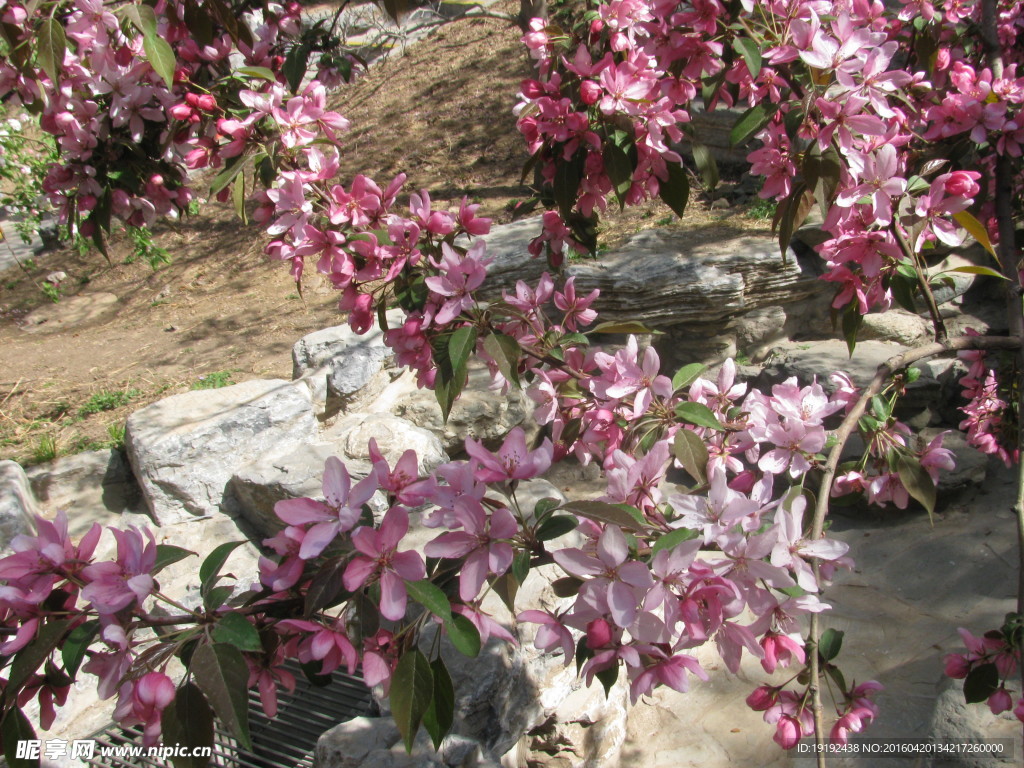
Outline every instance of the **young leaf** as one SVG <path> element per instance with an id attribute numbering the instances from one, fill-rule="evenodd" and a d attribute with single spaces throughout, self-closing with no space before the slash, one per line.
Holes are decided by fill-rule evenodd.
<path id="1" fill-rule="evenodd" d="M 39 65 L 54 84 L 58 82 L 58 70 L 62 65 L 67 46 L 65 33 L 62 25 L 54 17 L 46 17 L 41 23 L 36 33 L 36 48 Z"/>
<path id="2" fill-rule="evenodd" d="M 516 554 L 512 561 L 511 572 L 518 583 L 523 584 L 529 572 L 530 566 L 530 552 L 523 551 Z"/>
<path id="3" fill-rule="evenodd" d="M 454 720 L 455 694 L 454 687 L 451 677 L 442 659 L 439 657 L 430 663 L 433 680 L 433 686 L 430 704 L 423 716 L 422 721 L 424 727 L 432 740 L 435 750 L 438 750 L 443 739 L 450 730 Z"/>
<path id="4" fill-rule="evenodd" d="M 426 608 L 432 613 L 446 621 L 450 620 L 452 616 L 450 603 L 443 591 L 429 580 L 405 581 L 406 588 L 409 595 L 414 600 Z"/>
<path id="5" fill-rule="evenodd" d="M 988 267 L 971 265 L 967 265 L 950 269 L 938 274 L 954 273 L 973 274 L 999 278 L 1005 280 L 1009 280 L 1006 276 L 999 272 Z M 936 274 L 933 278 L 938 277 Z"/>
<path id="6" fill-rule="evenodd" d="M 821 635 L 818 642 L 818 652 L 822 659 L 827 662 L 837 657 L 841 649 L 844 634 L 842 631 L 828 628 Z"/>
<path id="7" fill-rule="evenodd" d="M 749 71 L 751 78 L 756 79 L 761 69 L 762 63 L 762 59 L 758 44 L 749 38 L 741 37 L 737 37 L 733 39 L 733 47 L 736 52 L 743 57 Z"/>
<path id="8" fill-rule="evenodd" d="M 233 645 L 221 643 L 200 645 L 192 655 L 190 669 L 193 677 L 211 705 L 218 718 L 245 749 L 252 749 L 248 719 L 247 694 L 249 671 L 241 651 Z"/>
<path id="9" fill-rule="evenodd" d="M 693 363 L 681 367 L 675 374 L 672 379 L 673 390 L 677 390 L 694 382 L 703 372 L 707 370 L 708 366 L 700 363 Z"/>
<path id="10" fill-rule="evenodd" d="M 694 425 L 708 428 L 719 431 L 725 430 L 712 410 L 705 405 L 695 402 L 685 402 L 676 406 L 675 413 L 681 420 Z"/>
<path id="11" fill-rule="evenodd" d="M 74 678 L 89 646 L 99 631 L 99 620 L 90 620 L 74 628 L 60 647 L 62 659 L 65 670 L 70 677 Z"/>
<path id="12" fill-rule="evenodd" d="M 243 224 L 248 224 L 245 208 L 246 191 L 245 186 L 245 174 L 239 174 L 232 183 L 232 201 L 236 215 Z"/>
<path id="13" fill-rule="evenodd" d="M 625 321 L 621 322 L 613 321 L 609 321 L 600 323 L 591 330 L 592 333 L 615 334 L 645 334 L 654 333 L 655 331 L 639 321 Z"/>
<path id="14" fill-rule="evenodd" d="M 744 144 L 768 124 L 774 110 L 767 107 L 763 104 L 755 104 L 739 117 L 729 134 L 729 142 L 732 146 L 737 147 Z"/>
<path id="15" fill-rule="evenodd" d="M 17 753 L 19 742 L 36 740 L 36 735 L 30 722 L 19 707 L 11 707 L 6 713 L 0 723 L 0 740 L 2 740 L 5 760 L 7 765 L 11 768 L 39 768 L 40 764 L 39 757 L 31 758 L 19 757 Z"/>
<path id="16" fill-rule="evenodd" d="M 685 168 L 681 165 L 669 162 L 666 166 L 668 179 L 659 183 L 659 195 L 664 203 L 679 217 L 683 217 L 690 195 L 690 183 L 688 174 Z"/>
<path id="17" fill-rule="evenodd" d="M 583 582 L 578 577 L 568 576 L 554 580 L 551 584 L 552 590 L 557 597 L 572 597 L 578 594 Z"/>
<path id="18" fill-rule="evenodd" d="M 212 631 L 212 637 L 218 643 L 225 643 L 233 646 L 242 651 L 257 652 L 262 652 L 263 648 L 258 631 L 245 617 L 237 613 L 226 613 L 214 627 Z"/>
<path id="19" fill-rule="evenodd" d="M 343 574 L 348 564 L 347 558 L 341 557 L 335 557 L 329 559 L 317 568 L 314 576 L 306 593 L 304 608 L 305 615 L 309 616 L 335 603 L 338 596 L 344 592 L 342 581 Z"/>
<path id="20" fill-rule="evenodd" d="M 625 149 L 613 142 L 604 143 L 603 158 L 605 171 L 612 183 L 613 189 L 621 209 L 624 207 L 627 195 L 632 184 L 632 177 L 634 168 Z"/>
<path id="21" fill-rule="evenodd" d="M 626 505 L 614 504 L 598 501 L 571 501 L 562 506 L 566 511 L 599 522 L 615 525 L 621 528 L 641 533 L 646 527 L 646 521 L 640 511 Z"/>
<path id="22" fill-rule="evenodd" d="M 678 459 L 687 473 L 702 485 L 707 484 L 707 464 L 709 460 L 709 454 L 703 440 L 692 431 L 687 429 L 680 429 L 675 435 L 672 448 L 673 456 Z"/>
<path id="23" fill-rule="evenodd" d="M 286 56 L 282 69 L 289 87 L 293 93 L 297 92 L 306 74 L 311 49 L 308 44 L 301 43 L 292 47 Z"/>
<path id="24" fill-rule="evenodd" d="M 190 747 L 189 751 L 181 750 L 190 755 L 196 753 L 197 747 L 212 747 L 214 742 L 214 719 L 213 712 L 203 693 L 195 683 L 188 682 L 177 690 L 176 697 L 163 712 L 161 723 L 165 743 L 174 743 Z M 210 757 L 172 756 L 171 760 L 175 768 L 206 768 L 210 761 Z"/>
<path id="25" fill-rule="evenodd" d="M 656 540 L 651 549 L 651 554 L 653 555 L 664 549 L 672 549 L 681 543 L 694 539 L 698 537 L 698 532 L 687 528 L 679 528 L 661 536 Z"/>
<path id="26" fill-rule="evenodd" d="M 209 191 L 210 196 L 214 196 L 229 185 L 244 169 L 247 164 L 253 159 L 253 155 L 243 155 L 229 160 L 225 168 L 214 178 Z"/>
<path id="27" fill-rule="evenodd" d="M 162 78 L 169 89 L 173 88 L 176 57 L 169 43 L 161 37 L 154 35 L 146 35 L 143 39 L 143 47 L 148 61 L 156 73 Z"/>
<path id="28" fill-rule="evenodd" d="M 897 463 L 897 467 L 899 478 L 909 494 L 923 505 L 931 517 L 934 512 L 936 500 L 936 489 L 935 484 L 931 477 L 921 465 L 917 458 L 906 455 L 901 455 Z"/>
<path id="29" fill-rule="evenodd" d="M 191 556 L 196 556 L 196 553 L 186 549 L 172 545 L 164 544 L 158 544 L 156 548 L 157 552 L 156 561 L 152 573 L 154 575 L 170 565 Z"/>
<path id="30" fill-rule="evenodd" d="M 272 83 L 277 83 L 277 78 L 273 71 L 266 67 L 248 66 L 237 69 L 237 73 L 241 75 L 262 79 Z"/>
<path id="31" fill-rule="evenodd" d="M 611 689 L 615 684 L 618 678 L 619 672 L 619 667 L 617 661 L 613 666 L 603 669 L 595 673 L 596 678 L 601 682 L 607 697 Z"/>
<path id="32" fill-rule="evenodd" d="M 433 696 L 433 674 L 429 662 L 418 649 L 413 648 L 405 653 L 399 661 L 392 676 L 390 694 L 390 701 L 393 717 L 406 746 L 407 752 L 411 752 L 416 733 L 431 703 Z"/>
<path id="33" fill-rule="evenodd" d="M 987 230 L 984 225 L 973 216 L 970 212 L 966 210 L 953 214 L 954 220 L 961 226 L 998 261 L 998 256 L 995 251 L 988 236 Z"/>
<path id="34" fill-rule="evenodd" d="M 520 386 L 518 370 L 520 360 L 521 348 L 518 342 L 510 336 L 497 332 L 488 335 L 483 342 L 484 351 L 494 360 L 502 376 L 516 387 Z"/>
<path id="35" fill-rule="evenodd" d="M 203 602 L 204 608 L 208 611 L 213 611 L 221 607 L 234 591 L 233 585 L 221 585 L 209 589 L 203 597 Z"/>
<path id="36" fill-rule="evenodd" d="M 539 520 L 545 515 L 557 509 L 561 504 L 560 500 L 553 497 L 545 497 L 537 501 L 534 508 L 534 515 L 535 519 Z"/>
<path id="37" fill-rule="evenodd" d="M 548 519 L 538 529 L 536 533 L 537 539 L 541 541 L 547 541 L 555 539 L 572 531 L 578 527 L 579 523 L 575 518 L 563 515 L 557 515 Z"/>
<path id="38" fill-rule="evenodd" d="M 467 618 L 460 614 L 453 614 L 452 619 L 444 624 L 452 643 L 458 651 L 467 657 L 474 658 L 479 654 L 481 646 L 481 638 L 475 625 Z"/>
<path id="39" fill-rule="evenodd" d="M 217 547 L 206 557 L 199 570 L 199 575 L 201 587 L 201 592 L 204 596 L 213 586 L 220 571 L 227 559 L 233 551 L 244 543 L 240 541 L 223 543 Z"/>
<path id="40" fill-rule="evenodd" d="M 719 181 L 719 175 L 716 161 L 711 151 L 706 145 L 693 141 L 691 147 L 695 163 L 705 185 L 709 191 L 713 192 Z"/>
<path id="41" fill-rule="evenodd" d="M 968 673 L 964 683 L 964 693 L 966 704 L 980 703 L 986 700 L 999 688 L 999 674 L 994 662 L 976 666 Z"/>

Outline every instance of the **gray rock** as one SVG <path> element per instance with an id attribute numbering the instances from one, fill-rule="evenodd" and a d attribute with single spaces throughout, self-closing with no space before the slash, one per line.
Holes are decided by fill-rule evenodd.
<path id="1" fill-rule="evenodd" d="M 941 691 L 937 698 L 932 718 L 931 732 L 936 740 L 946 740 L 959 743 L 988 741 L 994 739 L 1004 739 L 1016 747 L 1020 746 L 1020 722 L 1009 711 L 997 716 L 992 715 L 986 704 L 965 704 L 962 680 L 945 679 L 941 685 Z M 968 754 L 935 759 L 931 764 L 935 768 L 995 768 L 1019 765 L 1019 755 L 1014 760 L 1005 755 L 972 755 Z"/>
<path id="2" fill-rule="evenodd" d="M 989 457 L 968 444 L 965 433 L 954 430 L 943 430 L 936 428 L 924 428 L 917 435 L 922 445 L 927 445 L 941 432 L 946 432 L 942 443 L 943 447 L 953 452 L 956 464 L 955 469 L 951 472 L 941 472 L 937 486 L 940 493 L 956 490 L 969 485 L 978 486 L 985 482 Z"/>
<path id="3" fill-rule="evenodd" d="M 868 314 L 864 317 L 862 327 L 858 334 L 858 339 L 888 341 L 893 342 L 906 346 L 912 346 L 926 342 L 932 339 L 932 324 L 924 318 L 900 309 L 893 309 L 885 312 Z"/>
<path id="4" fill-rule="evenodd" d="M 439 464 L 447 460 L 438 440 L 433 434 L 397 417 L 381 414 L 360 414 L 344 419 L 322 434 L 318 442 L 296 445 L 259 458 L 239 468 L 230 478 L 229 489 L 233 501 L 231 505 L 262 536 L 271 537 L 285 525 L 274 513 L 274 504 L 284 499 L 304 497 L 323 499 L 322 484 L 325 461 L 335 455 L 344 462 L 354 483 L 366 476 L 371 468 L 367 446 L 369 438 L 373 437 L 392 468 L 407 448 L 417 450 L 419 474 L 426 474 Z M 383 514 L 387 506 L 383 497 L 376 496 L 369 502 L 375 513 Z"/>
<path id="5" fill-rule="evenodd" d="M 196 516 L 222 511 L 227 483 L 237 469 L 270 452 L 312 441 L 316 435 L 317 425 L 308 391 L 303 386 L 281 380 L 255 380 L 214 390 L 198 390 L 167 398 L 137 411 L 127 420 L 126 441 L 128 455 L 150 511 L 159 525 Z"/>
<path id="6" fill-rule="evenodd" d="M 305 381 L 310 388 L 313 400 L 319 411 L 331 415 L 344 406 L 351 406 L 373 398 L 391 379 L 383 373 L 394 353 L 384 344 L 384 333 L 378 326 L 363 335 L 356 334 L 347 324 L 325 329 L 306 335 L 292 347 L 293 378 Z M 393 310 L 387 314 L 389 325 L 397 325 L 405 317 L 401 311 Z"/>
<path id="7" fill-rule="evenodd" d="M 391 717 L 358 717 L 339 724 L 325 733 L 319 739 L 315 750 L 313 764 L 314 768 L 359 768 L 367 756 L 378 750 L 386 750 L 398 743 L 401 737 L 397 727 Z"/>
<path id="8" fill-rule="evenodd" d="M 124 452 L 109 449 L 82 453 L 60 458 L 46 464 L 28 468 L 27 473 L 36 497 L 50 510 L 65 509 L 69 514 L 72 536 L 76 535 L 76 522 L 80 520 L 91 524 L 91 517 L 104 514 L 119 515 L 128 508 L 133 510 L 144 507 L 140 490 Z M 84 527 L 78 534 L 84 533 Z"/>
<path id="9" fill-rule="evenodd" d="M 30 534 L 34 532 L 33 517 L 41 511 L 31 489 L 28 477 L 20 465 L 13 461 L 0 461 L 0 552 L 8 549 L 12 540 L 19 534 Z"/>
<path id="10" fill-rule="evenodd" d="M 439 437 L 445 450 L 454 455 L 462 452 L 465 438 L 470 437 L 492 444 L 501 440 L 516 426 L 522 425 L 526 428 L 534 425 L 530 416 L 535 406 L 522 389 L 510 388 L 506 395 L 488 389 L 490 376 L 485 364 L 475 358 L 470 360 L 468 382 L 462 394 L 451 410 L 448 421 L 444 422 L 434 391 L 409 388 L 395 398 L 392 411 L 399 416 L 430 431 Z"/>

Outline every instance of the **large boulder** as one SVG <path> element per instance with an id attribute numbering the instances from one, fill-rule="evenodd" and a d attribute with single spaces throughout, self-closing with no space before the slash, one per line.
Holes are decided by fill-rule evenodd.
<path id="1" fill-rule="evenodd" d="M 413 449 L 417 452 L 419 473 L 423 476 L 448 459 L 435 435 L 402 419 L 385 414 L 356 414 L 341 420 L 322 434 L 315 443 L 303 443 L 261 456 L 237 469 L 231 477 L 229 486 L 234 508 L 262 536 L 272 536 L 285 525 L 274 513 L 274 504 L 284 499 L 304 497 L 323 499 L 322 482 L 326 459 L 333 456 L 340 458 L 345 464 L 354 482 L 366 476 L 371 470 L 367 443 L 372 437 L 392 468 L 406 449 Z M 386 508 L 385 499 L 376 497 L 369 502 L 375 513 L 382 515 Z"/>
<path id="2" fill-rule="evenodd" d="M 33 531 L 33 517 L 41 512 L 38 503 L 32 492 L 29 480 L 21 466 L 12 460 L 0 461 L 0 552 L 7 550 L 12 539 L 20 534 L 27 534 Z"/>
<path id="3" fill-rule="evenodd" d="M 308 390 L 300 384 L 281 380 L 254 380 L 219 389 L 191 391 L 159 401 L 132 414 L 127 421 L 126 444 L 128 455 L 150 511 L 160 525 L 220 511 L 233 512 L 225 506 L 225 490 L 231 476 L 240 467 L 268 453 L 315 440 L 317 424 Z"/>
<path id="4" fill-rule="evenodd" d="M 309 387 L 318 412 L 330 416 L 343 407 L 351 409 L 372 399 L 391 379 L 385 372 L 393 356 L 393 351 L 384 344 L 384 333 L 378 326 L 361 335 L 356 333 L 346 324 L 306 334 L 292 348 L 293 378 L 303 380 Z M 404 315 L 399 309 L 387 313 L 388 324 L 393 326 L 401 323 Z"/>

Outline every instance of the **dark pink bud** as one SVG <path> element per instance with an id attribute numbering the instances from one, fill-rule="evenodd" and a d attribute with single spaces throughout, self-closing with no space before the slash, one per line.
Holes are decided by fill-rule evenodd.
<path id="1" fill-rule="evenodd" d="M 591 22 L 590 29 L 590 42 L 592 43 L 596 42 L 602 31 L 604 26 L 604 21 L 601 19 L 595 19 Z"/>
<path id="2" fill-rule="evenodd" d="M 126 46 L 123 46 L 115 52 L 115 61 L 119 66 L 126 67 L 130 64 L 134 56 L 132 50 Z"/>
<path id="3" fill-rule="evenodd" d="M 199 96 L 197 100 L 197 107 L 204 111 L 213 111 L 217 109 L 217 104 L 216 99 L 211 95 L 205 94 Z"/>
<path id="4" fill-rule="evenodd" d="M 172 106 L 168 111 L 171 117 L 176 120 L 183 121 L 187 121 L 192 116 L 193 108 L 187 104 L 183 103 Z"/>
<path id="5" fill-rule="evenodd" d="M 544 86 L 538 81 L 533 79 L 524 79 L 521 83 L 520 87 L 521 91 L 526 98 L 533 99 L 539 98 L 545 94 Z"/>
<path id="6" fill-rule="evenodd" d="M 608 621 L 602 618 L 591 621 L 587 626 L 586 644 L 588 648 L 592 650 L 604 647 L 611 643 L 612 637 L 612 630 Z"/>
<path id="7" fill-rule="evenodd" d="M 796 746 L 799 741 L 801 734 L 800 725 L 796 719 L 788 715 L 784 715 L 778 720 L 776 733 L 773 739 L 784 749 L 791 749 Z"/>
<path id="8" fill-rule="evenodd" d="M 949 195 L 959 196 L 965 198 L 973 198 L 979 191 L 979 186 L 975 181 L 980 178 L 980 173 L 973 171 L 955 171 L 949 174 L 944 186 L 945 192 Z"/>
<path id="9" fill-rule="evenodd" d="M 970 661 L 964 656 L 960 654 L 950 654 L 945 657 L 945 665 L 944 672 L 946 676 L 956 679 L 964 679 L 970 671 L 971 667 Z"/>
<path id="10" fill-rule="evenodd" d="M 935 67 L 936 71 L 944 71 L 949 68 L 951 60 L 951 56 L 949 48 L 945 47 L 940 47 L 936 54 Z"/>
<path id="11" fill-rule="evenodd" d="M 600 86 L 597 82 L 590 80 L 585 80 L 581 83 L 580 90 L 580 94 L 582 102 L 588 106 L 595 104 L 601 98 L 602 90 Z"/>
<path id="12" fill-rule="evenodd" d="M 745 699 L 747 704 L 753 711 L 764 711 L 775 705 L 777 699 L 778 689 L 770 686 L 765 685 L 757 688 Z"/>

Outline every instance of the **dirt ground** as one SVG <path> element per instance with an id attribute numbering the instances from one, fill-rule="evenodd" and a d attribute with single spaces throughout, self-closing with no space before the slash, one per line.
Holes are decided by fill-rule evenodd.
<path id="1" fill-rule="evenodd" d="M 126 238 L 114 239 L 108 264 L 100 254 L 58 248 L 0 274 L 0 457 L 32 465 L 62 455 L 119 443 L 127 414 L 152 401 L 196 387 L 291 375 L 290 347 L 304 334 L 342 322 L 332 289 L 314 275 L 305 280 L 301 297 L 283 265 L 271 262 L 262 254 L 266 237 L 256 225 L 242 225 L 227 208 L 213 202 L 185 221 L 160 224 L 153 241 L 169 252 L 172 262 L 155 270 L 142 261 L 129 262 L 133 250 Z M 531 194 L 519 181 L 526 154 L 512 111 L 520 81 L 533 73 L 517 28 L 494 18 L 456 21 L 379 66 L 337 96 L 335 107 L 352 121 L 340 174 L 344 181 L 360 171 L 385 182 L 402 170 L 409 175 L 407 192 L 426 187 L 435 201 L 455 207 L 465 194 L 498 223 L 509 221 L 513 204 Z M 660 202 L 615 215 L 603 224 L 603 243 L 613 241 L 645 227 L 670 225 L 695 228 L 696 236 L 714 237 L 722 224 L 763 230 L 765 225 L 736 209 L 711 209 L 707 196 L 694 200 L 681 222 Z M 46 276 L 57 269 L 66 273 L 60 303 L 52 303 L 39 289 Z M 517 4 L 493 8 L 513 12 Z"/>

